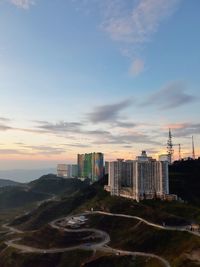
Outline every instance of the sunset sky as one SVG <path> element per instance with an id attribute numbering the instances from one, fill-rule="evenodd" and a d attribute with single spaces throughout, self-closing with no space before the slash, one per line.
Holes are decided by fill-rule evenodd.
<path id="1" fill-rule="evenodd" d="M 119 158 L 133 159 L 142 150 L 147 150 L 148 154 L 156 157 L 161 153 L 165 153 L 169 126 L 172 130 L 174 144 L 182 144 L 182 157 L 191 156 L 191 136 L 194 136 L 196 156 L 200 156 L 200 18 L 200 0 L 0 0 L 0 169 L 55 167 L 56 163 L 75 162 L 77 153 L 100 151 L 104 153 L 107 160 Z M 175 158 L 179 147 L 175 145 Z"/>

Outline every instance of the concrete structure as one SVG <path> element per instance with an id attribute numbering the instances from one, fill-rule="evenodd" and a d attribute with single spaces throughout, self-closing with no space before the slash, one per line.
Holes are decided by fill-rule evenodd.
<path id="1" fill-rule="evenodd" d="M 65 221 L 63 225 L 61 226 L 70 226 L 72 228 L 78 228 L 82 225 L 86 223 L 87 220 L 88 222 L 88 219 L 84 216 L 80 215 L 82 216 L 75 216 L 70 218 L 69 220 Z"/>
<path id="2" fill-rule="evenodd" d="M 166 161 L 157 161 L 151 158 L 148 158 L 147 155 L 142 155 L 144 156 L 137 159 L 139 160 L 134 161 L 133 164 L 133 189 L 136 201 L 143 199 L 164 198 L 165 194 L 169 194 L 168 168 L 168 162 Z"/>
<path id="3" fill-rule="evenodd" d="M 200 231 L 200 225 L 198 224 L 192 223 L 191 225 L 191 229 L 189 230 L 193 231 L 198 232 Z"/>
<path id="4" fill-rule="evenodd" d="M 167 154 L 163 154 L 159 155 L 159 156 L 158 160 L 161 161 L 166 161 L 170 162 L 169 155 Z"/>
<path id="5" fill-rule="evenodd" d="M 121 159 L 109 163 L 109 175 L 108 186 L 105 187 L 105 190 L 110 191 L 111 195 L 123 196 L 135 199 L 139 201 L 143 199 L 149 199 L 158 198 L 165 199 L 165 195 L 169 195 L 168 167 L 168 161 L 157 161 L 151 157 L 148 157 L 145 151 L 142 151 L 142 155 L 135 158 L 137 159 L 133 161 L 131 160 L 125 161 Z"/>
<path id="6" fill-rule="evenodd" d="M 57 176 L 65 178 L 67 178 L 67 164 L 58 164 L 57 167 Z"/>
<path id="7" fill-rule="evenodd" d="M 178 196 L 174 194 L 167 194 L 164 196 L 164 200 L 169 201 L 177 201 L 178 200 Z"/>
<path id="8" fill-rule="evenodd" d="M 109 163 L 108 175 L 108 184 L 110 187 L 111 196 L 112 195 L 119 195 L 121 186 L 121 182 L 123 178 L 123 160 L 121 159 L 116 160 L 118 161 L 114 161 Z"/>
<path id="9" fill-rule="evenodd" d="M 73 178 L 77 177 L 78 174 L 77 169 L 77 165 L 73 164 L 58 164 L 57 167 L 57 176 L 65 178 Z"/>
<path id="10" fill-rule="evenodd" d="M 104 173 L 104 166 L 103 154 L 99 152 L 98 153 L 94 152 L 95 153 L 82 154 L 78 154 L 77 158 L 78 166 L 78 177 L 81 178 L 87 178 L 91 179 L 91 182 L 94 182 L 98 180 L 103 177 Z"/>

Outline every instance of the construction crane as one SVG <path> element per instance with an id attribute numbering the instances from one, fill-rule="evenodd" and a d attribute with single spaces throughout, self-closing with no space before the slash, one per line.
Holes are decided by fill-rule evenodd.
<path id="1" fill-rule="evenodd" d="M 173 144 L 173 146 L 178 146 L 178 150 L 179 160 L 180 162 L 182 158 L 181 155 L 181 144 Z"/>

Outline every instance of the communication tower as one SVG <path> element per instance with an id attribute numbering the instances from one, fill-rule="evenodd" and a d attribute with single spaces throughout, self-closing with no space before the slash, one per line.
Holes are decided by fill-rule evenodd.
<path id="1" fill-rule="evenodd" d="M 193 135 L 192 138 L 192 157 L 194 161 L 195 159 L 195 153 L 194 140 Z"/>
<path id="2" fill-rule="evenodd" d="M 174 154 L 173 145 L 172 138 L 171 129 L 169 129 L 169 135 L 167 143 L 167 152 L 169 160 L 169 164 L 172 164 L 173 160 L 173 152 Z"/>
<path id="3" fill-rule="evenodd" d="M 180 162 L 182 158 L 181 157 L 181 144 L 178 144 L 179 148 L 179 160 Z"/>

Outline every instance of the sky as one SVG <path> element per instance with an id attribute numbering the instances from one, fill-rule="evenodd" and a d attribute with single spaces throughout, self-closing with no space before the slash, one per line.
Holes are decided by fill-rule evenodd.
<path id="1" fill-rule="evenodd" d="M 182 157 L 187 157 L 192 155 L 191 136 L 194 136 L 196 156 L 200 156 L 200 123 L 199 119 L 200 93 L 199 89 L 200 81 L 200 14 L 200 0 L 49 0 L 0 0 L 0 170 L 43 168 L 55 167 L 56 163 L 76 163 L 77 154 L 98 151 L 103 152 L 107 161 L 119 158 L 132 159 L 143 150 L 154 157 L 166 152 L 166 145 L 168 137 L 168 129 L 171 128 L 173 137 L 175 160 L 178 155 L 178 143 L 182 148 Z"/>

